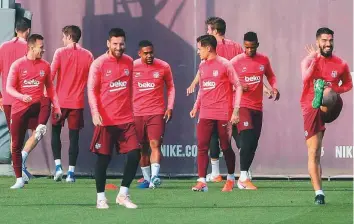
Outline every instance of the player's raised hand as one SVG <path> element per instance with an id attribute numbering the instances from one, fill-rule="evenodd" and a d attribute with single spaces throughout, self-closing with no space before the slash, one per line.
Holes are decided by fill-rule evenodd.
<path id="1" fill-rule="evenodd" d="M 28 95 L 24 94 L 26 95 L 23 95 L 23 100 L 22 98 L 23 102 L 24 102 L 28 103 L 32 101 L 32 97 Z"/>
<path id="2" fill-rule="evenodd" d="M 198 110 L 193 108 L 190 112 L 190 116 L 191 118 L 195 118 L 197 111 Z"/>
<path id="3" fill-rule="evenodd" d="M 316 54 L 320 52 L 319 48 L 315 47 L 317 46 L 311 45 L 306 45 L 305 48 L 306 52 L 307 50 L 308 55 L 315 54 L 316 52 Z"/>
<path id="4" fill-rule="evenodd" d="M 279 92 L 275 87 L 272 92 L 272 97 L 274 97 L 274 101 L 278 101 L 280 98 L 280 93 Z"/>
<path id="5" fill-rule="evenodd" d="M 101 118 L 100 114 L 96 113 L 98 114 L 93 115 L 92 120 L 93 120 L 93 124 L 96 126 L 101 126 L 102 124 L 102 116 Z"/>
<path id="6" fill-rule="evenodd" d="M 187 96 L 188 96 L 193 93 L 195 92 L 196 84 L 192 83 L 187 89 Z"/>
<path id="7" fill-rule="evenodd" d="M 170 109 L 166 110 L 166 111 L 164 115 L 165 122 L 167 123 L 171 120 L 172 116 L 172 111 L 173 110 Z"/>

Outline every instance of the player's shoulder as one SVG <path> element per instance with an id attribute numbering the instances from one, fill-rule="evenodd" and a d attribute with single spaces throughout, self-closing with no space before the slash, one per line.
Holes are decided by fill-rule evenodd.
<path id="1" fill-rule="evenodd" d="M 228 65 L 231 64 L 230 61 L 223 57 L 218 55 L 216 58 L 216 61 L 220 64 L 224 65 Z"/>
<path id="2" fill-rule="evenodd" d="M 133 66 L 141 66 L 142 64 L 141 58 L 137 58 L 139 59 L 135 59 L 133 62 Z"/>
<path id="3" fill-rule="evenodd" d="M 337 63 L 335 64 L 339 64 L 343 66 L 347 66 L 348 65 L 347 61 L 346 61 L 343 59 L 336 55 L 332 55 L 332 62 Z"/>
<path id="4" fill-rule="evenodd" d="M 126 54 L 123 54 L 122 56 L 122 60 L 125 62 L 129 63 L 133 63 L 133 61 L 134 61 L 132 57 Z"/>
<path id="5" fill-rule="evenodd" d="M 158 65 L 160 67 L 165 68 L 169 68 L 170 66 L 167 62 L 161 59 L 157 58 L 154 59 L 154 64 Z"/>
<path id="6" fill-rule="evenodd" d="M 81 53 L 88 56 L 93 58 L 93 55 L 91 51 L 85 48 L 80 46 L 79 49 Z"/>
<path id="7" fill-rule="evenodd" d="M 246 55 L 244 54 L 246 53 L 242 53 L 240 54 L 239 54 L 234 57 L 230 60 L 230 63 L 233 64 L 240 61 L 244 59 Z"/>
<path id="8" fill-rule="evenodd" d="M 26 56 L 22 56 L 24 57 L 21 57 L 15 60 L 12 64 L 12 66 L 21 66 L 22 64 L 27 62 L 27 60 Z"/>
<path id="9" fill-rule="evenodd" d="M 40 60 L 39 58 L 41 65 L 42 63 L 45 67 L 46 66 L 50 67 L 50 63 L 44 59 L 42 58 Z"/>
<path id="10" fill-rule="evenodd" d="M 105 53 L 103 54 L 98 57 L 93 61 L 92 66 L 102 66 L 106 59 L 107 61 L 108 57 L 107 53 Z"/>
<path id="11" fill-rule="evenodd" d="M 265 63 L 269 63 L 269 59 L 268 56 L 262 53 L 257 52 L 256 55 L 256 59 L 261 62 Z"/>

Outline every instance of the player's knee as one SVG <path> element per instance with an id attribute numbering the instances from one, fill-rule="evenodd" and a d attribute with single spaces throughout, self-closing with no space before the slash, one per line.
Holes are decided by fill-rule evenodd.
<path id="1" fill-rule="evenodd" d="M 158 151 L 160 150 L 160 146 L 161 144 L 159 140 L 150 140 L 150 146 L 151 150 Z"/>
<path id="2" fill-rule="evenodd" d="M 338 94 L 330 88 L 325 88 L 323 93 L 323 97 L 322 104 L 323 106 L 328 107 L 330 108 L 334 106 L 338 98 Z M 325 109 L 324 107 L 323 109 Z M 325 110 L 324 112 L 326 112 Z M 321 109 L 322 111 L 322 108 Z"/>

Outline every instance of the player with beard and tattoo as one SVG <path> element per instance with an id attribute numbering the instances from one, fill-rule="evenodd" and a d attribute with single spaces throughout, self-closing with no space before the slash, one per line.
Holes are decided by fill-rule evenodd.
<path id="1" fill-rule="evenodd" d="M 343 106 L 343 102 L 340 95 L 352 89 L 352 80 L 347 63 L 336 55 L 332 54 L 334 39 L 333 40 L 334 33 L 331 29 L 324 27 L 317 30 L 316 37 L 316 47 L 310 46 L 306 47 L 308 54 L 301 64 L 303 87 L 302 95 L 300 100 L 304 122 L 304 133 L 308 150 L 308 169 L 313 187 L 315 191 L 315 204 L 325 204 L 325 197 L 322 188 L 322 183 L 321 178 L 322 172 L 320 160 L 322 143 L 325 130 L 325 123 L 329 123 L 335 120 L 339 115 Z"/>

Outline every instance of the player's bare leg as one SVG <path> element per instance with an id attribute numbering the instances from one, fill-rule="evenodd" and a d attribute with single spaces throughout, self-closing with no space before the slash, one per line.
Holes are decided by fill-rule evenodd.
<path id="1" fill-rule="evenodd" d="M 21 154 L 22 154 L 22 166 L 23 178 L 25 182 L 28 182 L 33 177 L 27 170 L 26 165 L 26 161 L 28 156 L 32 150 L 36 147 L 38 143 L 42 138 L 46 132 L 46 130 L 47 130 L 45 125 L 40 124 L 36 129 L 37 130 L 32 130 L 32 133 L 28 140 L 26 142 Z"/>
<path id="2" fill-rule="evenodd" d="M 159 177 L 160 164 L 161 158 L 161 149 L 160 151 L 161 141 L 159 140 L 150 140 L 151 156 L 150 155 L 151 169 L 151 177 L 150 188 L 154 188 L 159 186 L 160 184 L 161 186 L 161 181 Z"/>
<path id="3" fill-rule="evenodd" d="M 308 139 L 306 142 L 308 149 L 308 171 L 310 175 L 311 179 L 311 182 L 316 194 L 315 203 L 318 204 L 324 204 L 324 194 L 322 190 L 322 179 L 321 181 L 322 174 L 322 170 L 320 161 L 321 151 L 322 142 L 323 136 L 323 132 L 320 132 Z"/>
<path id="4" fill-rule="evenodd" d="M 149 188 L 149 187 L 151 180 L 151 172 L 150 163 L 149 148 L 149 144 L 143 144 L 143 146 L 141 150 L 141 154 L 140 165 L 142 172 L 143 176 L 142 180 L 137 181 L 139 182 L 139 183 L 138 187 L 141 188 Z"/>

